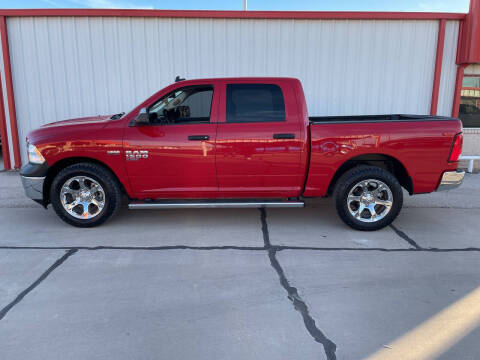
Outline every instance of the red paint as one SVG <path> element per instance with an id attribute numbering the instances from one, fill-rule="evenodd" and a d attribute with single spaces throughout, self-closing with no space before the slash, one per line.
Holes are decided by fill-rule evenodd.
<path id="1" fill-rule="evenodd" d="M 457 42 L 457 47 L 456 60 L 457 66 L 455 86 L 451 115 L 453 117 L 458 117 L 459 111 L 459 107 L 461 99 L 461 90 L 463 79 L 464 73 L 464 69 L 468 64 L 461 64 L 462 48 L 465 35 L 465 21 L 461 21 L 459 26 L 459 30 Z M 477 0 L 470 0 L 475 1 Z"/>
<path id="2" fill-rule="evenodd" d="M 0 87 L 0 135 L 2 143 L 2 152 L 4 167 L 5 170 L 11 170 L 10 156 L 8 136 L 6 121 L 4 105 L 3 98 L 3 87 L 1 86 Z M 0 75 L 0 85 L 2 83 Z"/>
<path id="3" fill-rule="evenodd" d="M 306 144 L 306 132 L 301 129 L 306 129 L 308 122 L 299 116 L 296 91 L 301 85 L 297 79 L 254 78 L 252 79 L 234 79 L 223 82 L 221 109 L 224 114 L 226 93 L 226 83 L 249 83 L 274 84 L 280 87 L 284 96 L 286 117 L 285 121 L 270 123 L 226 123 L 223 118 L 217 127 L 216 159 L 219 193 L 221 197 L 287 197 L 298 196 L 303 189 L 304 181 L 301 169 L 305 167 L 306 158 L 301 155 L 307 153 Z M 273 133 L 288 133 L 296 135 L 294 139 L 273 139 Z"/>
<path id="4" fill-rule="evenodd" d="M 343 12 L 339 11 L 335 12 L 325 11 L 240 11 L 196 10 L 156 10 L 134 9 L 1 9 L 0 16 L 10 16 L 14 17 L 33 16 L 57 16 L 78 17 L 82 16 L 93 17 L 155 17 L 178 18 L 204 18 L 257 19 L 341 19 L 364 20 L 433 20 L 439 19 L 458 20 L 463 20 L 467 14 L 459 13 L 439 13 L 417 12 Z"/>
<path id="5" fill-rule="evenodd" d="M 3 54 L 5 76 L 6 88 L 10 122 L 14 160 L 14 167 L 18 169 L 21 167 L 21 158 L 20 154 L 18 132 L 14 94 L 11 69 L 9 47 L 6 21 L 4 16 L 0 16 L 0 25 L 1 39 Z"/>
<path id="6" fill-rule="evenodd" d="M 216 196 L 218 189 L 215 162 L 215 142 L 219 108 L 218 109 L 219 95 L 218 80 L 206 81 L 184 81 L 170 86 L 159 92 L 141 105 L 140 107 L 148 107 L 164 95 L 177 88 L 189 85 L 203 85 L 208 84 L 214 86 L 214 93 L 211 106 L 210 123 L 206 124 L 179 124 L 126 127 L 124 135 L 124 151 L 145 150 L 149 152 L 148 160 L 126 161 L 125 164 L 134 198 L 208 198 Z M 205 141 L 191 141 L 187 138 L 191 135 L 206 135 L 210 139 Z M 136 113 L 127 118 L 133 119 Z M 126 156 L 122 155 L 122 160 Z"/>
<path id="7" fill-rule="evenodd" d="M 40 151 L 50 166 L 63 159 L 74 157 L 94 159 L 103 163 L 115 173 L 130 197 L 139 199 L 156 198 L 284 198 L 301 196 L 324 196 L 335 173 L 345 162 L 357 156 L 367 154 L 384 154 L 394 158 L 404 165 L 413 182 L 414 193 L 430 192 L 435 190 L 444 171 L 456 169 L 457 163 L 447 161 L 454 137 L 461 131 L 460 121 L 391 122 L 340 124 L 334 123 L 309 125 L 304 96 L 299 80 L 288 78 L 225 78 L 182 81 L 169 86 L 150 97 L 122 119 L 110 120 L 106 116 L 70 120 L 46 125 L 30 133 L 28 138 Z M 205 124 L 189 124 L 129 126 L 141 108 L 151 105 L 164 95 L 183 86 L 208 84 L 214 87 L 210 122 Z M 274 83 L 281 88 L 285 99 L 286 121 L 264 123 L 225 123 L 225 95 L 226 83 Z M 134 161 L 126 161 L 125 151 L 147 150 L 149 157 Z M 273 139 L 274 133 L 294 133 L 295 139 Z M 208 135 L 210 139 L 202 141 L 188 141 L 189 135 Z M 120 155 L 107 155 L 108 150 L 118 150 Z"/>
<path id="8" fill-rule="evenodd" d="M 333 177 L 338 168 L 348 160 L 364 154 L 383 154 L 394 158 L 403 164 L 412 180 L 414 193 L 427 193 L 435 190 L 443 172 L 447 170 L 455 170 L 457 163 L 447 163 L 454 136 L 461 131 L 460 121 L 426 121 L 424 122 L 408 122 L 353 124 L 320 124 L 311 126 L 311 135 L 312 139 L 310 167 L 304 196 L 324 196 Z"/>
<path id="9" fill-rule="evenodd" d="M 100 116 L 96 117 L 91 117 L 75 119 L 47 124 L 29 133 L 27 137 L 30 142 L 35 144 L 46 160 L 49 165 L 53 165 L 59 161 L 70 158 L 80 158 L 93 159 L 102 163 L 109 167 L 115 174 L 128 193 L 131 194 L 127 175 L 125 167 L 124 155 L 122 141 L 124 130 L 129 125 L 122 120 L 116 121 L 109 121 L 109 116 Z M 117 150 L 121 152 L 120 155 L 107 155 L 108 150 Z"/>
<path id="10" fill-rule="evenodd" d="M 443 54 L 444 47 L 445 33 L 446 21 L 447 20 L 443 19 L 439 21 L 439 25 L 437 42 L 436 57 L 434 74 L 434 78 L 432 90 L 432 94 L 430 114 L 433 115 L 437 115 L 437 111 L 439 91 L 440 85 Z"/>
<path id="11" fill-rule="evenodd" d="M 462 32 L 459 44 L 459 50 L 457 59 L 457 63 L 461 64 L 476 63 L 480 62 L 480 0 L 471 0 L 469 12 L 464 21 Z"/>
<path id="12" fill-rule="evenodd" d="M 458 117 L 461 97 L 461 92 L 464 73 L 464 68 L 468 65 L 466 64 L 462 64 L 457 66 L 456 80 L 455 85 L 454 98 L 452 106 L 452 117 Z"/>

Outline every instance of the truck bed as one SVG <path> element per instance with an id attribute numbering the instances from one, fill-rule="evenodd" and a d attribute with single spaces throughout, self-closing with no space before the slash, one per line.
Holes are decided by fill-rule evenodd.
<path id="1" fill-rule="evenodd" d="M 462 131 L 460 119 L 446 117 L 411 115 L 372 115 L 370 116 L 348 116 L 310 117 L 310 127 L 311 148 L 309 169 L 304 196 L 325 196 L 337 169 L 348 161 L 360 159 L 374 159 L 382 157 L 400 162 L 407 172 L 412 182 L 412 193 L 427 193 L 435 190 L 444 171 L 456 169 L 457 163 L 448 163 L 448 158 L 454 136 Z"/>

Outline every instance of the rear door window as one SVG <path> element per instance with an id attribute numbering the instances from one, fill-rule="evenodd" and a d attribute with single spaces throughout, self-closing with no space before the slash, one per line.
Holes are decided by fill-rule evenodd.
<path id="1" fill-rule="evenodd" d="M 226 95 L 226 123 L 253 122 L 272 122 L 285 121 L 285 107 L 284 98 L 280 87 L 273 84 L 227 84 Z"/>

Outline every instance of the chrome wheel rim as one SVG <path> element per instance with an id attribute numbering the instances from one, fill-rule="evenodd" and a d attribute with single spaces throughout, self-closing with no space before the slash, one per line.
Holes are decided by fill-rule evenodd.
<path id="1" fill-rule="evenodd" d="M 347 206 L 350 213 L 354 218 L 362 222 L 374 222 L 379 221 L 385 217 L 391 210 L 393 203 L 393 196 L 389 187 L 382 181 L 374 179 L 366 179 L 368 180 L 363 180 L 354 185 L 347 196 Z"/>
<path id="2" fill-rule="evenodd" d="M 67 180 L 62 187 L 60 193 L 60 199 L 63 207 L 68 214 L 79 219 L 90 219 L 99 215 L 102 211 L 105 205 L 105 193 L 101 185 L 95 180 L 89 177 L 83 176 L 76 176 Z"/>

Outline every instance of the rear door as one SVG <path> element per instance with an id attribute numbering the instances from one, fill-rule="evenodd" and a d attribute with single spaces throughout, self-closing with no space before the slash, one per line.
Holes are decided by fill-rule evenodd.
<path id="1" fill-rule="evenodd" d="M 287 80 L 264 81 L 254 80 L 225 81 L 222 87 L 216 145 L 216 163 L 220 197 L 259 197 L 270 198 L 299 196 L 301 191 L 303 178 L 300 174 L 301 153 L 304 142 L 301 122 L 293 88 Z"/>

